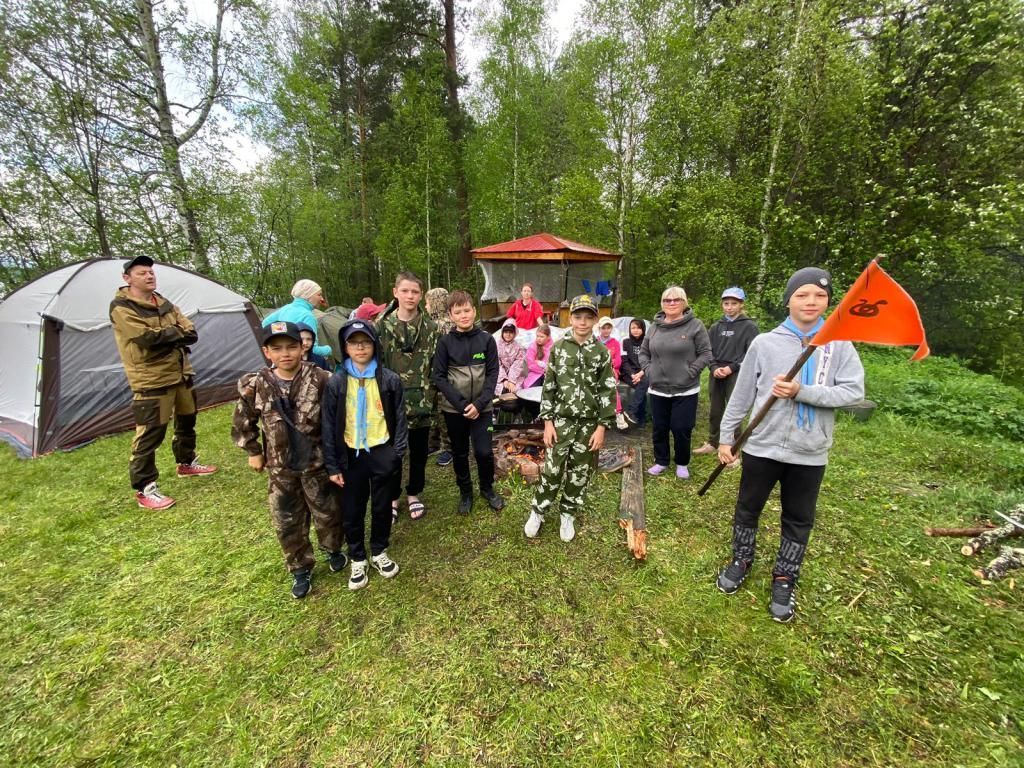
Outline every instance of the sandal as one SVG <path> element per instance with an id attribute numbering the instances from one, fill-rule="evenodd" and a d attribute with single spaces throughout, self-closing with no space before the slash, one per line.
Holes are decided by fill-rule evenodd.
<path id="1" fill-rule="evenodd" d="M 416 520 L 421 519 L 426 513 L 426 508 L 422 501 L 416 500 L 417 501 L 408 502 L 408 509 L 410 520 Z"/>
<path id="2" fill-rule="evenodd" d="M 397 501 L 392 503 L 392 520 L 393 524 L 397 522 L 399 518 L 399 506 Z"/>

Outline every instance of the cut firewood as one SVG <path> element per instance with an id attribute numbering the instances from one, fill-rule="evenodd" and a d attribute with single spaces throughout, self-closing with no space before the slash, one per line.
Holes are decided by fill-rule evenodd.
<path id="1" fill-rule="evenodd" d="M 993 581 L 1003 578 L 1008 571 L 1024 567 L 1024 548 L 1015 548 L 1007 546 L 1002 546 L 999 555 L 986 566 L 975 573 L 984 580 Z"/>
<path id="2" fill-rule="evenodd" d="M 972 556 L 983 549 L 989 547 L 1006 538 L 1023 535 L 1024 531 L 1019 526 L 1024 523 L 1024 504 L 1019 504 L 1008 512 L 1007 516 L 1016 523 L 1008 522 L 998 527 L 983 531 L 972 538 L 961 548 L 961 553 L 966 556 Z"/>

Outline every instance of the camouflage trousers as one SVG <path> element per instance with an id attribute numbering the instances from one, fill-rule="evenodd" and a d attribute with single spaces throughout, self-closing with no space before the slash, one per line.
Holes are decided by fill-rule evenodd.
<path id="1" fill-rule="evenodd" d="M 268 498 L 271 521 L 286 561 L 286 566 L 291 573 L 314 568 L 315 560 L 309 534 L 311 521 L 315 528 L 320 548 L 329 553 L 340 551 L 342 547 L 342 526 L 338 490 L 329 480 L 325 470 L 300 473 L 282 469 L 272 469 L 267 471 L 269 476 Z"/>
<path id="2" fill-rule="evenodd" d="M 157 481 L 159 474 L 156 464 L 156 452 L 163 441 L 172 415 L 174 416 L 174 434 L 172 442 L 172 451 L 176 462 L 180 464 L 190 463 L 195 459 L 197 406 L 195 393 L 189 381 L 163 390 L 157 394 L 136 393 L 131 404 L 137 432 L 132 443 L 129 471 L 131 486 L 141 492 L 148 484 Z"/>
<path id="3" fill-rule="evenodd" d="M 540 478 L 540 483 L 533 497 L 532 511 L 543 516 L 554 509 L 560 488 L 561 494 L 560 512 L 574 516 L 582 509 L 586 491 L 595 466 L 597 453 L 588 450 L 588 443 L 596 428 L 596 422 L 568 422 L 557 418 L 554 423 L 558 439 L 553 448 L 547 451 Z"/>

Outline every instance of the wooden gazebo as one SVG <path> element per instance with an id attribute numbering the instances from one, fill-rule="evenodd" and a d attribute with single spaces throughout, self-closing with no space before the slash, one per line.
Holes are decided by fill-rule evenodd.
<path id="1" fill-rule="evenodd" d="M 565 326 L 567 321 L 564 304 L 573 296 L 589 292 L 602 304 L 612 305 L 612 290 L 608 267 L 610 263 L 618 264 L 623 255 L 572 241 L 547 233 L 538 234 L 472 250 L 473 257 L 484 272 L 485 286 L 481 301 L 481 319 L 486 320 L 503 317 L 518 296 L 522 285 L 526 281 L 534 284 L 534 294 L 549 315 L 559 318 L 558 324 Z"/>

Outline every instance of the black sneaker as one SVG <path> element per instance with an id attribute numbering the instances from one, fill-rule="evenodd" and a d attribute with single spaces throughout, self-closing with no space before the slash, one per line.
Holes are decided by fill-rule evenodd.
<path id="1" fill-rule="evenodd" d="M 311 571 L 304 570 L 293 573 L 294 582 L 291 591 L 293 597 L 297 599 L 303 598 L 311 591 Z"/>
<path id="2" fill-rule="evenodd" d="M 471 512 L 473 505 L 473 496 L 470 494 L 462 494 L 458 506 L 458 514 L 463 515 L 467 515 Z"/>
<path id="3" fill-rule="evenodd" d="M 769 612 L 773 620 L 782 623 L 789 622 L 796 614 L 795 583 L 791 578 L 784 576 L 775 576 L 772 583 L 771 600 L 769 607 Z"/>
<path id="4" fill-rule="evenodd" d="M 724 594 L 734 594 L 745 580 L 750 570 L 751 564 L 752 563 L 738 559 L 734 559 L 727 567 L 720 572 L 717 579 L 717 586 Z"/>
<path id="5" fill-rule="evenodd" d="M 448 466 L 453 463 L 453 458 L 452 454 L 448 451 L 441 451 L 438 455 L 435 463 L 439 466 Z"/>
<path id="6" fill-rule="evenodd" d="M 481 495 L 487 502 L 491 509 L 497 512 L 502 510 L 505 505 L 504 499 L 492 489 L 485 491 L 481 491 Z"/>
<path id="7" fill-rule="evenodd" d="M 330 570 L 336 573 L 341 571 L 348 565 L 348 557 L 343 552 L 339 551 L 337 552 L 329 553 L 329 557 L 328 557 Z"/>

